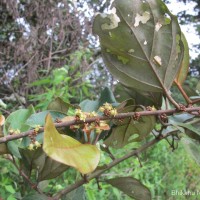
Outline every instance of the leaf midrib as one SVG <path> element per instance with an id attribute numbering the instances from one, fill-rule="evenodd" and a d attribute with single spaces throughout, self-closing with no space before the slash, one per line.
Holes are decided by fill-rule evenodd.
<path id="1" fill-rule="evenodd" d="M 166 91 L 166 89 L 157 73 L 156 72 L 151 61 L 146 54 L 143 47 L 136 36 L 136 35 L 130 24 L 126 21 L 121 12 L 119 8 L 116 7 L 116 8 L 120 14 L 120 15 L 123 20 L 128 26 L 131 30 L 135 36 L 136 39 L 142 50 L 144 54 L 152 69 L 152 70 L 160 84 L 164 91 Z M 153 15 L 154 24 L 155 26 L 155 20 Z M 150 9 L 151 8 L 150 4 L 149 3 L 150 2 L 146 2 L 149 4 Z M 154 30 L 154 34 L 153 39 L 155 35 L 155 28 Z M 152 16 L 153 14 L 151 10 Z M 153 43 L 154 45 L 154 40 Z"/>

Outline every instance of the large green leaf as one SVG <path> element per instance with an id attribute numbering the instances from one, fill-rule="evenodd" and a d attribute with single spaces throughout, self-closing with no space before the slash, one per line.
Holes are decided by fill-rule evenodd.
<path id="1" fill-rule="evenodd" d="M 130 177 L 117 177 L 112 179 L 106 180 L 106 182 L 117 188 L 129 196 L 135 199 L 136 200 L 151 200 L 151 194 L 149 189 L 145 186 L 138 180 L 134 178 Z"/>
<path id="2" fill-rule="evenodd" d="M 98 14 L 95 18 L 93 26 L 93 32 L 99 36 L 103 57 L 106 64 L 111 73 L 123 84 L 129 87 L 145 91 L 162 92 L 164 86 L 165 90 L 169 90 L 181 66 L 184 52 L 184 47 L 181 36 L 181 31 L 176 17 L 170 13 L 165 4 L 160 0 L 148 0 L 144 1 L 136 0 L 128 0 L 124 1 L 120 0 L 115 0 L 112 6 L 111 14 Z"/>
<path id="3" fill-rule="evenodd" d="M 38 182 L 44 180 L 48 180 L 56 177 L 61 174 L 69 168 L 69 166 L 67 166 L 52 159 L 46 155 L 42 149 L 43 148 L 38 148 L 37 150 L 31 151 L 27 149 L 21 149 L 20 152 L 22 156 L 22 157 L 21 161 L 20 159 L 21 167 L 29 177 L 32 171 L 33 170 L 37 170 L 37 175 L 38 173 L 37 180 Z"/>
<path id="4" fill-rule="evenodd" d="M 113 127 L 110 135 L 104 142 L 107 146 L 111 146 L 115 148 L 121 148 L 127 144 L 133 142 L 137 142 L 141 141 L 147 137 L 155 126 L 156 120 L 155 116 L 143 116 L 137 121 L 136 121 L 132 118 L 123 119 L 123 121 L 121 122 L 117 121 L 119 120 L 114 120 L 114 124 L 118 125 Z M 142 111 L 142 109 L 135 106 L 126 106 L 125 102 L 120 103 L 126 107 L 123 108 L 119 105 L 118 113 L 123 112 L 123 113 L 136 111 L 137 112 Z M 126 102 L 130 102 L 130 99 L 129 101 Z"/>
<path id="5" fill-rule="evenodd" d="M 117 103 L 113 94 L 110 88 L 106 87 L 101 93 L 100 97 L 99 98 L 99 99 L 92 101 L 94 100 L 89 100 L 87 99 L 80 103 L 80 105 L 81 109 L 85 112 L 88 112 L 97 111 L 101 105 L 102 106 L 105 103 L 117 104 Z"/>
<path id="6" fill-rule="evenodd" d="M 33 107 L 32 106 L 28 106 L 30 107 L 26 109 L 21 109 L 14 112 L 9 115 L 5 122 L 4 127 L 4 134 L 7 135 L 9 134 L 9 130 L 13 129 L 14 131 L 19 130 L 21 133 L 30 129 L 30 126 L 25 123 L 28 118 L 35 112 Z M 7 145 L 10 152 L 14 155 L 19 158 L 21 157 L 18 149 L 19 147 L 23 148 L 28 146 L 30 143 L 30 139 L 28 138 L 22 138 L 24 139 L 20 140 L 9 141 Z"/>
<path id="7" fill-rule="evenodd" d="M 43 126 L 44 126 L 45 122 L 45 117 L 48 116 L 46 115 L 50 113 L 52 117 L 54 120 L 57 119 L 61 119 L 67 116 L 66 115 L 66 114 L 61 113 L 61 112 L 49 110 L 45 110 L 47 111 L 44 111 L 37 113 L 32 114 L 26 121 L 26 124 L 32 127 L 34 127 L 38 125 Z"/>
<path id="8" fill-rule="evenodd" d="M 67 113 L 69 109 L 70 108 L 74 108 L 72 109 L 79 108 L 78 106 L 75 106 L 71 104 L 66 102 L 59 97 L 56 98 L 56 99 L 51 102 L 50 103 L 47 108 L 48 110 L 57 111 L 62 113 L 67 114 Z"/>
<path id="9" fill-rule="evenodd" d="M 21 199 L 23 200 L 46 200 L 50 199 L 46 196 L 41 194 L 30 194 L 26 195 L 26 196 Z"/>
<path id="10" fill-rule="evenodd" d="M 4 127 L 4 134 L 9 134 L 9 130 L 11 129 L 15 130 L 19 129 L 22 132 L 26 131 L 31 127 L 25 123 L 28 118 L 35 112 L 33 107 L 31 106 L 27 109 L 22 109 L 15 111 L 8 116 L 5 122 Z"/>
<path id="11" fill-rule="evenodd" d="M 188 138 L 185 137 L 181 139 L 181 141 L 183 144 L 185 149 L 191 156 L 196 162 L 199 166 L 200 164 L 200 145 L 199 141 L 198 141 Z"/>
<path id="12" fill-rule="evenodd" d="M 86 174 L 91 172 L 94 171 L 98 164 L 100 159 L 100 152 L 98 148 L 94 145 L 88 144 L 82 144 L 73 138 L 66 135 L 59 134 L 54 125 L 50 114 L 48 114 L 46 118 L 44 133 L 43 149 L 48 156 L 57 161 L 67 165 L 75 168 L 81 172 L 82 174 Z"/>
<path id="13" fill-rule="evenodd" d="M 184 128 L 185 130 L 185 134 L 189 137 L 193 139 L 198 140 L 200 143 L 200 132 L 199 127 L 200 123 L 198 121 L 197 124 L 193 123 L 195 124 L 179 123 L 173 123 L 179 126 Z"/>
<path id="14" fill-rule="evenodd" d="M 80 187 L 79 187 L 76 189 L 67 194 L 64 198 L 63 196 L 63 200 L 86 200 L 86 196 L 84 187 L 82 186 Z"/>
<path id="15" fill-rule="evenodd" d="M 131 98 L 135 100 L 135 105 L 153 106 L 157 107 L 157 108 L 161 107 L 162 103 L 162 93 L 154 92 L 146 92 L 138 90 L 133 88 L 129 88 L 125 86 L 120 83 L 119 83 L 115 86 L 115 90 L 114 93 L 117 101 L 120 102 L 121 102 L 127 99 Z"/>

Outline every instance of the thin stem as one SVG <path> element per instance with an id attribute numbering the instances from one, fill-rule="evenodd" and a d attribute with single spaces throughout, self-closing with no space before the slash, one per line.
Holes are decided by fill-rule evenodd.
<path id="1" fill-rule="evenodd" d="M 192 103 L 193 104 L 199 103 L 200 101 L 200 96 L 199 99 L 193 100 Z"/>
<path id="2" fill-rule="evenodd" d="M 175 80 L 174 82 L 181 93 L 184 98 L 188 104 L 192 104 L 193 103 L 191 99 L 190 101 L 190 99 L 186 93 L 185 92 L 181 85 Z"/>
<path id="3" fill-rule="evenodd" d="M 106 116 L 89 117 L 84 121 L 78 121 L 74 119 L 74 120 L 67 121 L 59 123 L 54 123 L 54 124 L 56 128 L 65 127 L 78 124 L 89 123 L 94 122 L 98 120 L 107 120 L 118 119 L 122 119 L 135 116 L 135 114 L 136 112 L 130 112 L 126 113 L 122 113 L 118 114 L 115 116 L 110 116 L 112 117 Z M 149 111 L 144 110 L 146 111 L 137 112 L 137 114 L 139 114 L 141 116 L 153 116 L 151 115 L 157 116 L 162 114 L 171 115 L 175 113 L 179 113 L 180 111 L 176 109 L 171 109 L 167 110 L 163 110 Z M 33 130 L 30 130 L 19 134 L 12 135 L 8 135 L 1 138 L 0 139 L 0 144 L 3 143 L 21 138 L 26 137 L 35 133 Z M 199 112 L 200 111 L 200 107 L 191 107 L 189 108 L 185 108 L 184 112 L 186 112 L 190 113 L 195 111 Z M 41 127 L 38 132 L 38 134 L 44 131 L 44 127 Z"/>
<path id="4" fill-rule="evenodd" d="M 87 180 L 89 181 L 93 179 L 98 177 L 106 171 L 110 169 L 120 163 L 134 156 L 136 156 L 136 157 L 147 149 L 151 147 L 155 144 L 168 137 L 171 134 L 167 134 L 161 137 L 157 138 L 156 138 L 140 147 L 138 149 L 134 150 L 120 158 L 114 160 L 110 163 L 107 166 L 107 167 L 101 170 L 98 170 L 92 173 L 88 176 L 87 175 Z M 78 181 L 70 186 L 69 186 L 66 188 L 57 193 L 53 198 L 53 200 L 58 200 L 64 195 L 68 193 L 85 184 L 85 182 L 84 180 L 80 180 Z"/>
<path id="5" fill-rule="evenodd" d="M 177 110 L 181 109 L 180 108 L 179 104 L 175 101 L 166 89 L 167 88 L 163 88 L 166 96 L 169 101 L 174 105 Z"/>

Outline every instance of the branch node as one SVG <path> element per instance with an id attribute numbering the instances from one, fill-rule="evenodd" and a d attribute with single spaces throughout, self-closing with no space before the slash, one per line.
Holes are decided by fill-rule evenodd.
<path id="1" fill-rule="evenodd" d="M 152 111 L 152 107 L 151 106 L 147 106 L 146 109 L 148 111 Z"/>
<path id="2" fill-rule="evenodd" d="M 140 118 L 141 117 L 139 112 L 135 112 L 133 116 L 132 115 L 133 120 L 138 121 Z"/>
<path id="3" fill-rule="evenodd" d="M 178 104 L 179 106 L 179 111 L 181 111 L 186 112 L 186 106 L 180 103 Z"/>
<path id="4" fill-rule="evenodd" d="M 84 183 L 89 183 L 88 177 L 87 174 L 84 174 L 83 177 Z"/>
<path id="5" fill-rule="evenodd" d="M 158 118 L 161 124 L 165 127 L 167 127 L 169 125 L 168 122 L 168 116 L 164 113 L 163 113 L 159 115 Z"/>

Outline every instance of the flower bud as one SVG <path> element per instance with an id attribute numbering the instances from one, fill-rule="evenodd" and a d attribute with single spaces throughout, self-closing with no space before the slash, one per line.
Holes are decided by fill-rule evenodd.
<path id="1" fill-rule="evenodd" d="M 34 144 L 32 143 L 30 143 L 28 149 L 32 151 L 33 149 L 34 151 Z"/>
<path id="2" fill-rule="evenodd" d="M 112 116 L 116 116 L 118 114 L 116 109 L 114 107 L 110 112 L 110 113 Z"/>
<path id="3" fill-rule="evenodd" d="M 37 148 L 41 147 L 41 144 L 37 141 L 35 141 L 35 147 Z"/>

